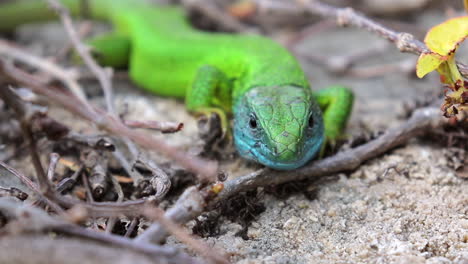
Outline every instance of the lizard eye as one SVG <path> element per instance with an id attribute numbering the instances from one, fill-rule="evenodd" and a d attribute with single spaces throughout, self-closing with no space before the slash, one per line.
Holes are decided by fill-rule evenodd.
<path id="1" fill-rule="evenodd" d="M 250 116 L 249 124 L 250 128 L 255 130 L 257 127 L 258 126 L 257 123 L 256 117 L 253 115 Z"/>
<path id="2" fill-rule="evenodd" d="M 315 124 L 313 115 L 312 114 L 309 118 L 308 123 L 309 128 L 312 128 L 314 125 Z"/>

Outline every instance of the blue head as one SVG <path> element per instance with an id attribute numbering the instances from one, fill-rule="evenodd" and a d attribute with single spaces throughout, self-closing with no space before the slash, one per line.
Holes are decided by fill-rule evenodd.
<path id="1" fill-rule="evenodd" d="M 235 103 L 234 120 L 234 138 L 235 144 L 241 156 L 258 162 L 273 169 L 284 170 L 294 169 L 302 166 L 315 156 L 320 149 L 324 139 L 324 128 L 321 110 L 313 98 L 309 89 L 295 86 L 277 86 L 275 87 L 256 87 L 251 89 Z"/>

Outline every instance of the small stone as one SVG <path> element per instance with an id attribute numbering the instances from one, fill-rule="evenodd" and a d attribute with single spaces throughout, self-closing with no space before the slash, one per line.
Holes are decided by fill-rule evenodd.
<path id="1" fill-rule="evenodd" d="M 253 228 L 249 228 L 247 232 L 247 237 L 250 239 L 255 239 L 259 237 L 261 233 L 260 229 Z"/>
<path id="2" fill-rule="evenodd" d="M 299 222 L 299 218 L 294 216 L 290 218 L 283 224 L 283 229 L 288 230 L 294 229 L 298 224 Z"/>
<path id="3" fill-rule="evenodd" d="M 337 215 L 336 208 L 331 208 L 327 211 L 327 215 L 331 217 L 335 217 Z"/>

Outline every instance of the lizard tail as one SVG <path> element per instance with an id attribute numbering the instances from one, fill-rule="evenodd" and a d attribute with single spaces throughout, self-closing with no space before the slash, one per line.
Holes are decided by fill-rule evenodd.
<path id="1" fill-rule="evenodd" d="M 34 0 L 18 0 L 4 4 L 0 4 L 0 32 L 11 32 L 16 27 L 22 24 L 43 21 L 57 20 L 58 18 L 56 12 L 49 7 L 46 1 Z M 86 14 L 96 19 L 107 19 L 110 15 L 110 11 L 116 4 L 120 4 L 129 1 L 121 0 L 89 0 L 85 1 L 81 0 L 59 0 L 60 3 L 67 7 L 70 12 L 73 16 L 77 16 L 81 14 Z M 85 6 L 86 2 L 89 6 Z"/>

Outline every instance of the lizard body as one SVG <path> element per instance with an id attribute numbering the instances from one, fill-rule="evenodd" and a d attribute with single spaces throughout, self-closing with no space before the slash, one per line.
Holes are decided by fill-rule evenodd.
<path id="1" fill-rule="evenodd" d="M 102 63 L 116 67 L 128 65 L 130 78 L 142 88 L 160 95 L 184 98 L 189 111 L 197 113 L 215 112 L 220 114 L 225 130 L 227 125 L 225 113 L 232 113 L 234 118 L 233 127 L 234 142 L 241 156 L 276 169 L 294 169 L 303 165 L 315 156 L 326 140 L 334 140 L 340 135 L 350 113 L 353 100 L 352 92 L 342 87 L 335 87 L 312 93 L 307 79 L 298 62 L 284 47 L 263 36 L 203 32 L 192 28 L 185 18 L 183 10 L 176 7 L 151 6 L 140 1 L 122 0 L 89 0 L 92 17 L 109 21 L 114 25 L 114 32 L 90 41 Z M 0 31 L 7 31 L 22 23 L 50 19 L 55 16 L 42 1 L 24 1 L 0 6 Z M 61 0 L 75 15 L 80 11 L 79 0 Z"/>

